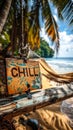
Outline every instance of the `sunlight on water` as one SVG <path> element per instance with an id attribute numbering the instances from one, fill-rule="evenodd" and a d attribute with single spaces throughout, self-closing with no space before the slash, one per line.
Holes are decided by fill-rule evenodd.
<path id="1" fill-rule="evenodd" d="M 73 58 L 46 58 L 46 62 L 57 72 L 60 73 L 64 73 L 73 72 Z"/>

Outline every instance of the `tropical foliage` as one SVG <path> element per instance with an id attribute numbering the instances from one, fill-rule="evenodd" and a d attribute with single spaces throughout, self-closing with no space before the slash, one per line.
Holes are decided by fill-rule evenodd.
<path id="1" fill-rule="evenodd" d="M 6 34 L 8 33 L 4 31 L 2 35 L 0 37 L 0 42 L 2 45 L 4 49 L 8 44 L 9 42 L 10 44 L 10 38 L 8 34 Z"/>
<path id="2" fill-rule="evenodd" d="M 18 48 L 18 49 L 23 47 L 28 43 L 29 43 L 31 48 L 34 49 L 39 48 L 40 44 L 40 31 L 41 27 L 40 22 L 40 18 L 42 18 L 43 22 L 44 23 L 46 32 L 50 38 L 56 46 L 56 51 L 58 51 L 59 45 L 59 39 L 58 26 L 52 13 L 51 7 L 50 5 L 51 1 L 53 4 L 57 9 L 58 14 L 59 18 L 63 19 L 64 20 L 68 19 L 69 26 L 73 21 L 72 4 L 72 0 L 63 0 L 65 1 L 59 0 L 3 0 L 1 1 L 0 2 L 0 33 L 4 31 L 5 31 L 9 34 L 12 47 L 12 51 L 14 52 L 14 50 Z M 41 15 L 42 17 L 39 16 Z M 4 29 L 3 27 L 4 25 Z"/>
<path id="3" fill-rule="evenodd" d="M 35 51 L 40 57 L 50 58 L 54 56 L 54 50 L 53 49 L 49 47 L 49 45 L 45 40 L 41 39 L 40 41 L 40 45 L 39 49 Z"/>

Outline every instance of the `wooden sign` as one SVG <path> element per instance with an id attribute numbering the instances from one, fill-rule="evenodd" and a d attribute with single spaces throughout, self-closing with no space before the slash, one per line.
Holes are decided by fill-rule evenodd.
<path id="1" fill-rule="evenodd" d="M 34 90 L 37 89 L 41 88 L 40 72 L 39 69 L 39 62 L 35 60 L 27 60 L 27 64 L 23 59 L 7 58 L 6 59 L 6 66 L 7 78 L 7 82 L 8 94 L 13 94 L 25 92 L 28 88 L 29 86 L 31 90 L 34 89 Z"/>

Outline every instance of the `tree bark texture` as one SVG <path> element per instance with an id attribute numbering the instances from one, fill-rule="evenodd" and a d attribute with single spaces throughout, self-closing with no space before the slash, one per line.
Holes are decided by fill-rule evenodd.
<path id="1" fill-rule="evenodd" d="M 4 3 L 2 9 L 0 11 L 0 33 L 1 33 L 5 24 L 7 17 L 9 13 L 10 8 L 11 6 L 12 0 L 4 0 Z"/>

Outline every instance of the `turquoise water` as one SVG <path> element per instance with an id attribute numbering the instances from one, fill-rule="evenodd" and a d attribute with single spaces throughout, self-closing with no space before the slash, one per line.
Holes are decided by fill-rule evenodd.
<path id="1" fill-rule="evenodd" d="M 73 58 L 47 58 L 45 59 L 48 64 L 57 72 L 60 73 L 64 73 L 73 72 Z"/>

